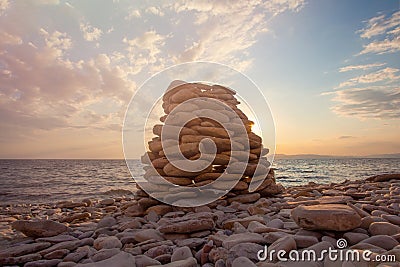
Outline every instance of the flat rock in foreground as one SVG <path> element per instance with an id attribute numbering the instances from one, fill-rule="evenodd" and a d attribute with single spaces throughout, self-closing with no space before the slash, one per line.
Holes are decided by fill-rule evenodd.
<path id="1" fill-rule="evenodd" d="M 21 232 L 27 236 L 36 238 L 41 237 L 50 237 L 58 235 L 62 233 L 67 232 L 70 230 L 67 226 L 61 223 L 50 220 L 29 221 L 27 220 L 20 220 L 12 223 L 12 228 L 16 230 Z"/>
<path id="2" fill-rule="evenodd" d="M 107 267 L 111 266 L 126 267 L 136 266 L 134 257 L 130 254 L 125 252 L 121 252 L 109 258 L 102 261 L 90 263 L 82 264 L 77 264 L 76 267 Z"/>
<path id="3" fill-rule="evenodd" d="M 208 230 L 212 230 L 215 226 L 215 219 L 213 214 L 208 212 L 199 212 L 201 213 L 187 215 L 185 216 L 172 219 L 167 219 L 160 223 L 164 224 L 157 229 L 162 233 L 190 233 L 198 231 Z"/>
<path id="4" fill-rule="evenodd" d="M 305 229 L 310 230 L 322 230 L 345 231 L 351 230 L 356 228 L 360 226 L 361 222 L 361 218 L 356 211 L 349 207 L 345 205 L 337 204 L 319 204 L 321 205 L 303 206 L 299 206 L 292 210 L 291 215 L 296 224 Z"/>

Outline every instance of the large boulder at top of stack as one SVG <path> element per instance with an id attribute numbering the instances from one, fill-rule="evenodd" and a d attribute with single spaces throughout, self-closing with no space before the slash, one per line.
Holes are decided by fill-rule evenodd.
<path id="1" fill-rule="evenodd" d="M 248 188 L 252 179 L 265 179 L 255 192 L 260 196 L 265 197 L 281 193 L 283 188 L 280 184 L 276 184 L 274 174 L 266 157 L 269 150 L 263 147 L 262 138 L 252 131 L 253 122 L 237 106 L 241 103 L 235 98 L 236 92 L 230 88 L 219 85 L 211 85 L 200 83 L 187 83 L 183 81 L 172 81 L 162 98 L 163 102 L 162 107 L 165 113 L 160 119 L 161 123 L 154 125 L 153 132 L 155 136 L 148 144 L 149 149 L 142 158 L 142 163 L 146 164 L 144 178 L 152 183 L 151 187 L 152 191 L 159 192 L 159 196 L 169 200 L 174 199 L 181 202 L 184 197 L 192 198 L 194 193 L 188 194 L 178 190 L 172 193 L 170 188 L 163 192 L 166 189 L 155 176 L 161 176 L 166 180 L 176 185 L 192 187 L 200 187 L 213 182 L 220 177 L 217 183 L 211 184 L 215 190 L 224 189 L 223 181 L 241 178 L 224 198 L 232 198 L 242 195 L 249 194 Z M 186 159 L 199 162 L 199 164 L 207 164 L 201 171 L 189 172 L 178 168 L 169 161 L 180 154 Z M 210 139 L 214 142 L 217 154 L 208 161 L 197 160 L 203 155 L 206 160 L 207 156 L 200 151 L 207 145 L 204 139 Z M 146 192 L 138 185 L 138 196 L 147 196 Z M 176 107 L 179 112 L 173 112 Z M 177 135 L 179 140 L 173 140 Z M 181 104 L 185 102 L 183 109 Z M 219 105 L 217 101 L 224 104 Z"/>

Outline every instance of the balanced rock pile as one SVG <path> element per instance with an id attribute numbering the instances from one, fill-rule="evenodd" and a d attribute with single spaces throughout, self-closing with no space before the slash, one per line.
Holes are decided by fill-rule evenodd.
<path id="1" fill-rule="evenodd" d="M 208 85 L 200 83 L 187 83 L 180 81 L 173 81 L 162 98 L 165 115 L 159 119 L 165 124 L 158 124 L 153 127 L 153 132 L 156 136 L 148 143 L 149 151 L 142 158 L 142 163 L 146 164 L 144 178 L 147 182 L 143 191 L 143 184 L 138 185 L 138 197 L 148 197 L 149 190 L 167 203 L 178 205 L 184 203 L 185 199 L 201 197 L 211 193 L 217 194 L 220 190 L 226 190 L 226 183 L 236 179 L 237 183 L 231 185 L 231 190 L 222 194 L 230 202 L 240 199 L 240 202 L 253 202 L 261 197 L 268 197 L 282 192 L 283 187 L 275 182 L 274 174 L 266 157 L 269 150 L 262 145 L 262 138 L 253 132 L 251 128 L 254 123 L 236 106 L 241 103 L 235 98 L 236 91 L 219 85 Z M 195 161 L 203 167 L 198 171 L 187 171 L 176 167 L 170 160 L 182 161 Z M 215 143 L 216 151 L 209 161 L 202 159 L 207 159 L 205 139 L 210 139 Z M 253 178 L 263 181 L 254 193 L 249 193 L 249 184 Z M 207 189 L 195 191 L 185 192 L 182 187 L 190 188 L 203 186 L 211 184 Z M 181 186 L 176 188 L 163 185 L 160 176 L 172 184 Z"/>

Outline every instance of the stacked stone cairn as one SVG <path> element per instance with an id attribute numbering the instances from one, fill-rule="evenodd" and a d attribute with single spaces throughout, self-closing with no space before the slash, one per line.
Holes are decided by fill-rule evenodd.
<path id="1" fill-rule="evenodd" d="M 240 180 L 222 197 L 230 203 L 239 199 L 243 202 L 253 202 L 262 197 L 268 197 L 281 193 L 283 188 L 280 184 L 276 184 L 274 173 L 266 157 L 270 149 L 263 147 L 262 138 L 252 131 L 253 122 L 238 108 L 239 102 L 235 97 L 236 92 L 229 88 L 218 85 L 209 85 L 201 83 L 188 83 L 180 81 L 173 81 L 168 88 L 162 98 L 165 115 L 160 118 L 161 124 L 154 125 L 153 132 L 155 136 L 148 144 L 149 151 L 142 156 L 142 163 L 146 164 L 144 178 L 147 182 L 146 189 L 152 190 L 152 196 L 156 195 L 167 203 L 178 205 L 184 203 L 184 198 L 202 197 L 203 191 L 198 191 L 197 196 L 192 192 L 183 192 L 182 187 L 200 187 L 212 183 L 222 175 L 224 179 L 235 179 L 240 175 Z M 179 113 L 195 114 L 195 118 L 188 121 L 179 131 L 179 150 L 187 160 L 198 160 L 201 156 L 201 141 L 206 138 L 212 139 L 216 146 L 216 154 L 211 163 L 207 162 L 207 166 L 200 172 L 190 172 L 181 170 L 173 165 L 166 156 L 170 139 L 161 141 L 162 131 L 166 129 L 166 121 L 176 107 L 182 103 L 197 98 L 199 101 L 185 106 L 185 112 Z M 229 117 L 229 112 L 223 110 L 219 113 L 209 108 L 213 101 L 200 101 L 206 99 L 219 100 L 236 113 L 235 118 Z M 255 173 L 257 167 L 257 178 L 263 181 L 254 192 L 249 192 L 249 185 Z M 142 189 L 143 184 L 137 184 L 137 198 L 149 198 L 148 191 Z M 157 182 L 156 176 L 161 176 L 167 181 L 181 187 L 176 188 L 167 187 Z M 246 136 L 240 136 L 236 139 L 235 125 L 244 126 Z M 213 183 L 212 188 L 216 190 L 225 190 L 224 181 L 217 183 Z M 219 123 L 205 115 L 210 113 L 218 114 Z M 219 122 L 222 122 L 231 125 L 230 134 Z M 249 150 L 245 151 L 246 140 Z M 171 116 L 179 116 L 178 112 Z M 229 137 L 235 136 L 234 141 Z M 237 123 L 239 118 L 242 124 Z M 237 171 L 242 168 L 243 172 Z"/>

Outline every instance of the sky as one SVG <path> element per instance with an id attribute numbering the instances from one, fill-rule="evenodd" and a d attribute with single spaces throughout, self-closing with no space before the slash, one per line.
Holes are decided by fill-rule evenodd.
<path id="1" fill-rule="evenodd" d="M 400 153 L 400 1 L 335 0 L 207 1 L 201 0 L 155 1 L 60 1 L 54 0 L 14 1 L 0 0 L 0 158 L 123 158 L 122 141 L 122 126 L 127 105 L 134 93 L 149 77 L 166 68 L 183 62 L 206 61 L 221 63 L 244 73 L 255 82 L 267 99 L 274 117 L 276 134 L 276 154 L 362 155 Z M 139 157 L 145 151 L 137 151 Z"/>

